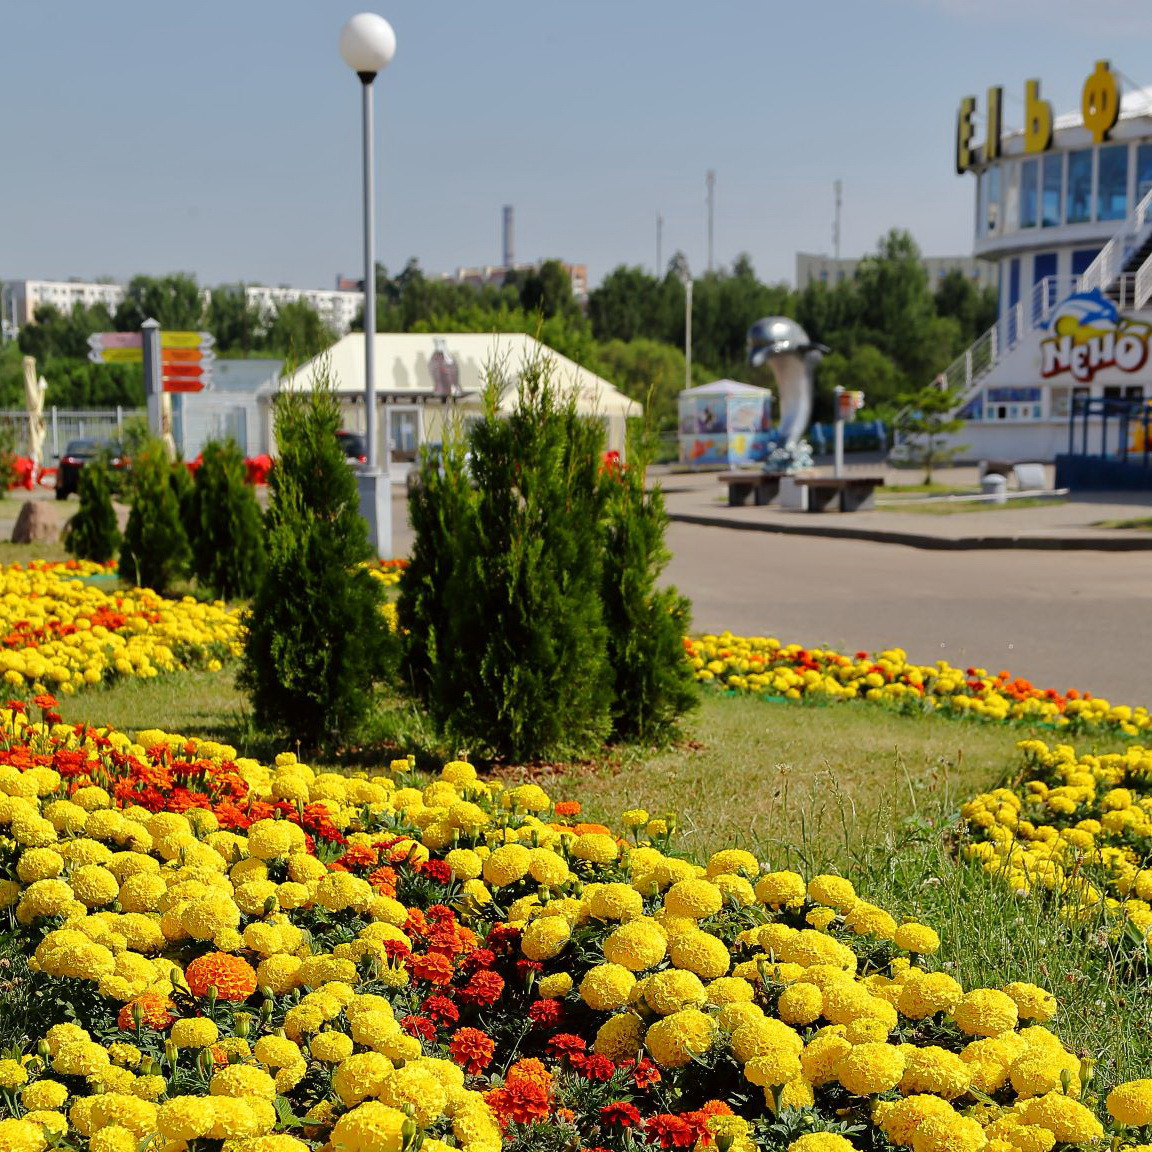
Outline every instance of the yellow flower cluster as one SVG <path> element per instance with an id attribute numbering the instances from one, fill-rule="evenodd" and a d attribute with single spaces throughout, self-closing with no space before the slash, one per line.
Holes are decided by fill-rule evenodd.
<path id="1" fill-rule="evenodd" d="M 218 1140 L 231 1152 L 401 1152 L 421 1143 L 425 1151 L 499 1152 L 503 1141 L 496 1103 L 468 1085 L 464 1068 L 401 1023 L 423 961 L 433 984 L 449 961 L 442 951 L 403 965 L 396 950 L 417 952 L 423 916 L 371 881 L 382 850 L 393 869 L 436 864 L 455 879 L 448 893 L 459 931 L 534 965 L 533 980 L 506 993 L 527 1009 L 563 1007 L 587 1022 L 593 1052 L 614 1062 L 651 1059 L 671 1078 L 698 1059 L 720 1064 L 763 1097 L 763 1110 L 845 1107 L 912 1152 L 1018 1152 L 1097 1140 L 1104 1130 L 1084 1100 L 1082 1064 L 1045 1025 L 1057 1013 L 1054 997 L 1030 983 L 968 990 L 929 964 L 941 942 L 929 926 L 903 922 L 861 897 L 846 877 L 765 870 L 752 853 L 728 848 L 696 866 L 639 834 L 629 842 L 598 826 L 565 823 L 541 787 L 480 780 L 471 765 L 456 760 L 419 788 L 398 761 L 399 779 L 320 773 L 287 752 L 268 765 L 237 757 L 234 749 L 152 731 L 128 737 L 54 729 L 8 714 L 8 739 L 42 751 L 53 740 L 68 753 L 64 775 L 37 753 L 0 768 L 0 901 L 36 941 L 29 966 L 84 1005 L 106 1000 L 109 1017 L 53 1026 L 26 1061 L 0 1060 L 0 1147 L 43 1149 L 55 1138 L 114 1152 L 156 1132 L 163 1152 L 182 1152 Z M 246 789 L 242 802 L 154 812 L 117 787 L 108 765 L 159 748 L 208 761 L 234 795 L 236 774 Z M 1135 1123 L 1150 1106 L 1146 1081 L 1116 1088 L 1108 1102 L 1118 1123 Z M 343 841 L 326 860 L 314 854 L 293 814 Z M 794 1142 L 797 1152 L 833 1152 L 846 1146 L 815 1132 Z M 755 1152 L 747 1127 L 734 1116 L 729 1127 L 734 1152 Z M 278 1097 L 304 1113 L 291 1134 L 279 1131 Z M 210 1011 L 218 997 L 247 1011 Z M 356 875 L 356 853 L 373 859 Z"/>
<path id="2" fill-rule="evenodd" d="M 999 788 L 974 798 L 961 811 L 977 839 L 967 849 L 968 855 L 1019 893 L 1044 892 L 1060 895 L 1060 913 L 1072 919 L 1089 920 L 1102 914 L 1130 922 L 1145 936 L 1152 927 L 1152 870 L 1147 863 L 1152 852 L 1152 749 L 1135 746 L 1120 754 L 1078 756 L 1073 747 L 1030 740 L 1018 744 L 1026 759 L 1026 774 L 1018 789 Z"/>
<path id="3" fill-rule="evenodd" d="M 220 603 L 204 604 L 187 597 L 179 601 L 166 600 L 147 589 L 122 590 L 112 594 L 85 580 L 107 570 L 85 561 L 65 565 L 0 566 L 0 677 L 9 695 L 49 693 L 69 695 L 81 689 L 126 677 L 148 678 L 187 667 L 219 668 L 224 660 L 239 653 L 242 641 L 239 616 Z"/>
<path id="4" fill-rule="evenodd" d="M 832 650 L 807 648 L 764 637 L 738 637 L 728 632 L 687 640 L 688 655 L 699 682 L 713 684 L 735 692 L 797 700 L 863 700 L 899 709 L 941 711 L 993 721 L 1027 721 L 1075 731 L 1108 728 L 1132 737 L 1152 727 L 1152 716 L 1146 708 L 1112 705 L 1106 700 L 1036 689 L 1025 680 L 1011 678 L 1004 672 L 994 675 L 983 669 L 958 670 L 942 660 L 931 666 L 912 665 L 903 649 L 891 649 L 874 656 L 858 652 L 853 659 Z"/>

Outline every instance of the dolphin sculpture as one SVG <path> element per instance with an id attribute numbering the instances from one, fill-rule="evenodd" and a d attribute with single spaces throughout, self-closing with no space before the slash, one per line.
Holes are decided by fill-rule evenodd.
<path id="1" fill-rule="evenodd" d="M 811 341 L 803 328 L 792 319 L 785 317 L 769 317 L 758 320 L 750 327 L 747 337 L 748 363 L 753 370 L 761 370 L 767 365 L 775 379 L 779 401 L 779 425 L 781 445 L 773 454 L 773 465 L 783 462 L 786 471 L 801 466 L 801 459 L 811 462 L 811 451 L 802 437 L 811 420 L 814 392 L 814 377 L 816 366 L 828 351 L 827 347 Z"/>

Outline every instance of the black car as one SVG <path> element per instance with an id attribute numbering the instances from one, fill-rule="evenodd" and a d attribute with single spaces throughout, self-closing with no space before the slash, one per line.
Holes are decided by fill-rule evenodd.
<path id="1" fill-rule="evenodd" d="M 341 430 L 336 433 L 337 439 L 341 446 L 348 464 L 353 467 L 359 467 L 367 464 L 367 449 L 365 437 L 359 434 Z"/>
<path id="2" fill-rule="evenodd" d="M 122 469 L 128 466 L 121 444 L 113 440 L 94 438 L 72 440 L 68 442 L 57 466 L 55 494 L 57 500 L 65 500 L 69 494 L 77 491 L 80 472 L 85 463 L 103 455 L 113 469 Z"/>

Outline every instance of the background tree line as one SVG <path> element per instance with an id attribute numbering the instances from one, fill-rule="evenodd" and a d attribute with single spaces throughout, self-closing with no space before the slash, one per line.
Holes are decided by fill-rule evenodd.
<path id="1" fill-rule="evenodd" d="M 812 283 L 801 291 L 760 281 L 746 254 L 731 265 L 694 279 L 692 317 L 693 383 L 724 377 L 748 381 L 744 341 L 750 323 L 766 315 L 789 315 L 832 350 L 819 369 L 816 419 L 828 419 L 835 385 L 864 390 L 873 413 L 890 417 L 901 395 L 922 388 L 996 319 L 996 296 L 954 270 L 932 286 L 913 237 L 894 228 L 860 264 L 856 277 L 834 284 Z M 609 273 L 583 304 L 574 298 L 569 277 L 560 261 L 547 260 L 534 271 L 511 272 L 501 286 L 481 288 L 426 276 L 414 258 L 396 275 L 377 265 L 377 331 L 527 331 L 647 405 L 658 430 L 675 429 L 677 396 L 685 380 L 685 259 L 677 252 L 662 275 L 621 265 Z M 0 408 L 23 405 L 18 356 L 32 354 L 49 383 L 48 403 L 69 408 L 144 403 L 140 369 L 89 364 L 87 336 L 102 330 L 136 331 L 149 315 L 171 330 L 211 330 L 221 356 L 308 358 L 337 339 L 307 302 L 282 305 L 269 317 L 247 301 L 244 284 L 217 286 L 206 297 L 193 276 L 179 274 L 160 278 L 135 276 L 114 316 L 102 306 L 75 309 L 69 316 L 44 307 L 0 356 Z"/>

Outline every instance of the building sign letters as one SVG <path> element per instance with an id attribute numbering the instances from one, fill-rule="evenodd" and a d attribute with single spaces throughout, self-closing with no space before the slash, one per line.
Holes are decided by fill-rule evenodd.
<path id="1" fill-rule="evenodd" d="M 975 142 L 976 130 L 974 120 L 979 110 L 977 97 L 969 96 L 962 99 L 957 116 L 955 170 L 960 174 L 999 158 L 1001 154 L 1003 88 L 997 86 L 988 89 L 985 139 L 982 148 Z M 1097 144 L 1107 140 L 1118 119 L 1120 110 L 1120 84 L 1108 61 L 1100 60 L 1084 82 L 1081 99 L 1081 111 L 1084 124 Z M 1051 103 L 1040 96 L 1040 80 L 1030 79 L 1025 84 L 1024 152 L 1028 154 L 1042 153 L 1052 148 L 1054 119 Z"/>
<path id="2" fill-rule="evenodd" d="M 1072 295 L 1056 309 L 1049 324 L 1050 335 L 1040 340 L 1041 376 L 1046 380 L 1066 374 L 1079 383 L 1090 383 L 1098 371 L 1113 369 L 1132 374 L 1143 368 L 1148 359 L 1152 328 L 1149 324 L 1121 314 L 1113 303 L 1098 290 Z"/>

